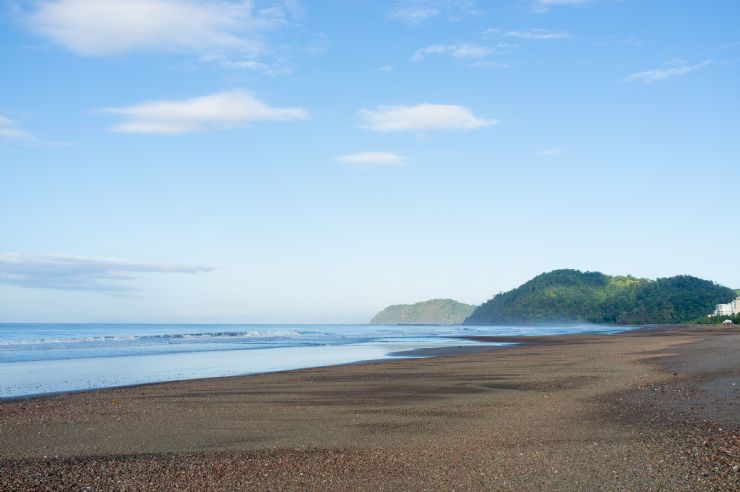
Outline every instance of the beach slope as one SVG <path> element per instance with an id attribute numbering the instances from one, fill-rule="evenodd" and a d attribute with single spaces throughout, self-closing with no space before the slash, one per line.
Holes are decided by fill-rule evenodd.
<path id="1" fill-rule="evenodd" d="M 256 489 L 386 490 L 455 489 L 536 490 L 737 490 L 739 485 L 740 444 L 738 440 L 740 369 L 740 330 L 711 327 L 664 327 L 612 335 L 576 335 L 534 338 L 519 346 L 488 352 L 432 358 L 330 367 L 254 376 L 188 381 L 4 402 L 0 403 L 0 490 L 92 488 L 102 490 L 161 489 L 215 490 Z"/>

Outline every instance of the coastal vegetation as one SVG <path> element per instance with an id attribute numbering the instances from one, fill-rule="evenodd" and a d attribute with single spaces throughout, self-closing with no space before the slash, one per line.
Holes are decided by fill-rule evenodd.
<path id="1" fill-rule="evenodd" d="M 712 312 L 716 304 L 729 302 L 737 296 L 734 290 L 709 281 L 686 275 L 651 280 L 629 276 L 611 276 L 600 273 L 565 269 L 542 274 L 513 290 L 498 294 L 475 310 L 464 322 L 470 325 L 551 323 L 556 322 L 570 323 L 639 324 L 683 323 L 697 321 Z"/>
<path id="2" fill-rule="evenodd" d="M 696 320 L 695 323 L 700 324 L 721 324 L 727 320 L 731 321 L 735 325 L 740 325 L 740 313 L 735 315 L 727 316 L 726 315 L 720 316 L 704 316 Z"/>
<path id="3" fill-rule="evenodd" d="M 476 306 L 463 303 L 450 299 L 434 299 L 428 301 L 411 304 L 392 305 L 384 309 L 373 317 L 370 324 L 381 325 L 406 324 L 428 324 L 451 325 L 461 324 L 475 310 Z"/>

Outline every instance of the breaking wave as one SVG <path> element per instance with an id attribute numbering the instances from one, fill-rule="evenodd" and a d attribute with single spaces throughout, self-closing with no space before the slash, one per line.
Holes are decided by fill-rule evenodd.
<path id="1" fill-rule="evenodd" d="M 145 335 L 111 336 L 95 336 L 72 338 L 46 338 L 26 340 L 0 340 L 0 347 L 64 344 L 86 344 L 128 342 L 150 342 L 155 343 L 160 342 L 193 340 L 212 341 L 224 341 L 240 339 L 257 340 L 268 340 L 298 338 L 304 338 L 309 337 L 313 338 L 323 336 L 321 332 L 301 332 L 297 330 L 249 330 L 247 331 L 220 331 L 212 332 Z"/>

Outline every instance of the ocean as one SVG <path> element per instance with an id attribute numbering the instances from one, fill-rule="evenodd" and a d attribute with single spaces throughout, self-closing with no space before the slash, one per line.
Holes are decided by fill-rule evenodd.
<path id="1" fill-rule="evenodd" d="M 423 348 L 482 344 L 461 337 L 494 335 L 532 336 L 590 332 L 615 333 L 629 328 L 586 325 L 553 326 L 424 326 L 193 324 L 0 324 L 0 399 L 54 393 L 200 378 L 241 375 L 404 357 L 400 352 Z"/>

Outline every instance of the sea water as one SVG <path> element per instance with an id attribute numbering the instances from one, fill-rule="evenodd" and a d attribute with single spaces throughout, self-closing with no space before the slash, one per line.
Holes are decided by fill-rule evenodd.
<path id="1" fill-rule="evenodd" d="M 251 374 L 401 357 L 398 353 L 423 348 L 482 344 L 463 337 L 508 335 L 515 336 L 546 335 L 591 332 L 617 332 L 627 328 L 617 327 L 606 329 L 589 325 L 553 326 L 397 326 L 339 325 L 95 324 L 0 324 L 0 399 L 34 395 L 189 379 Z"/>

